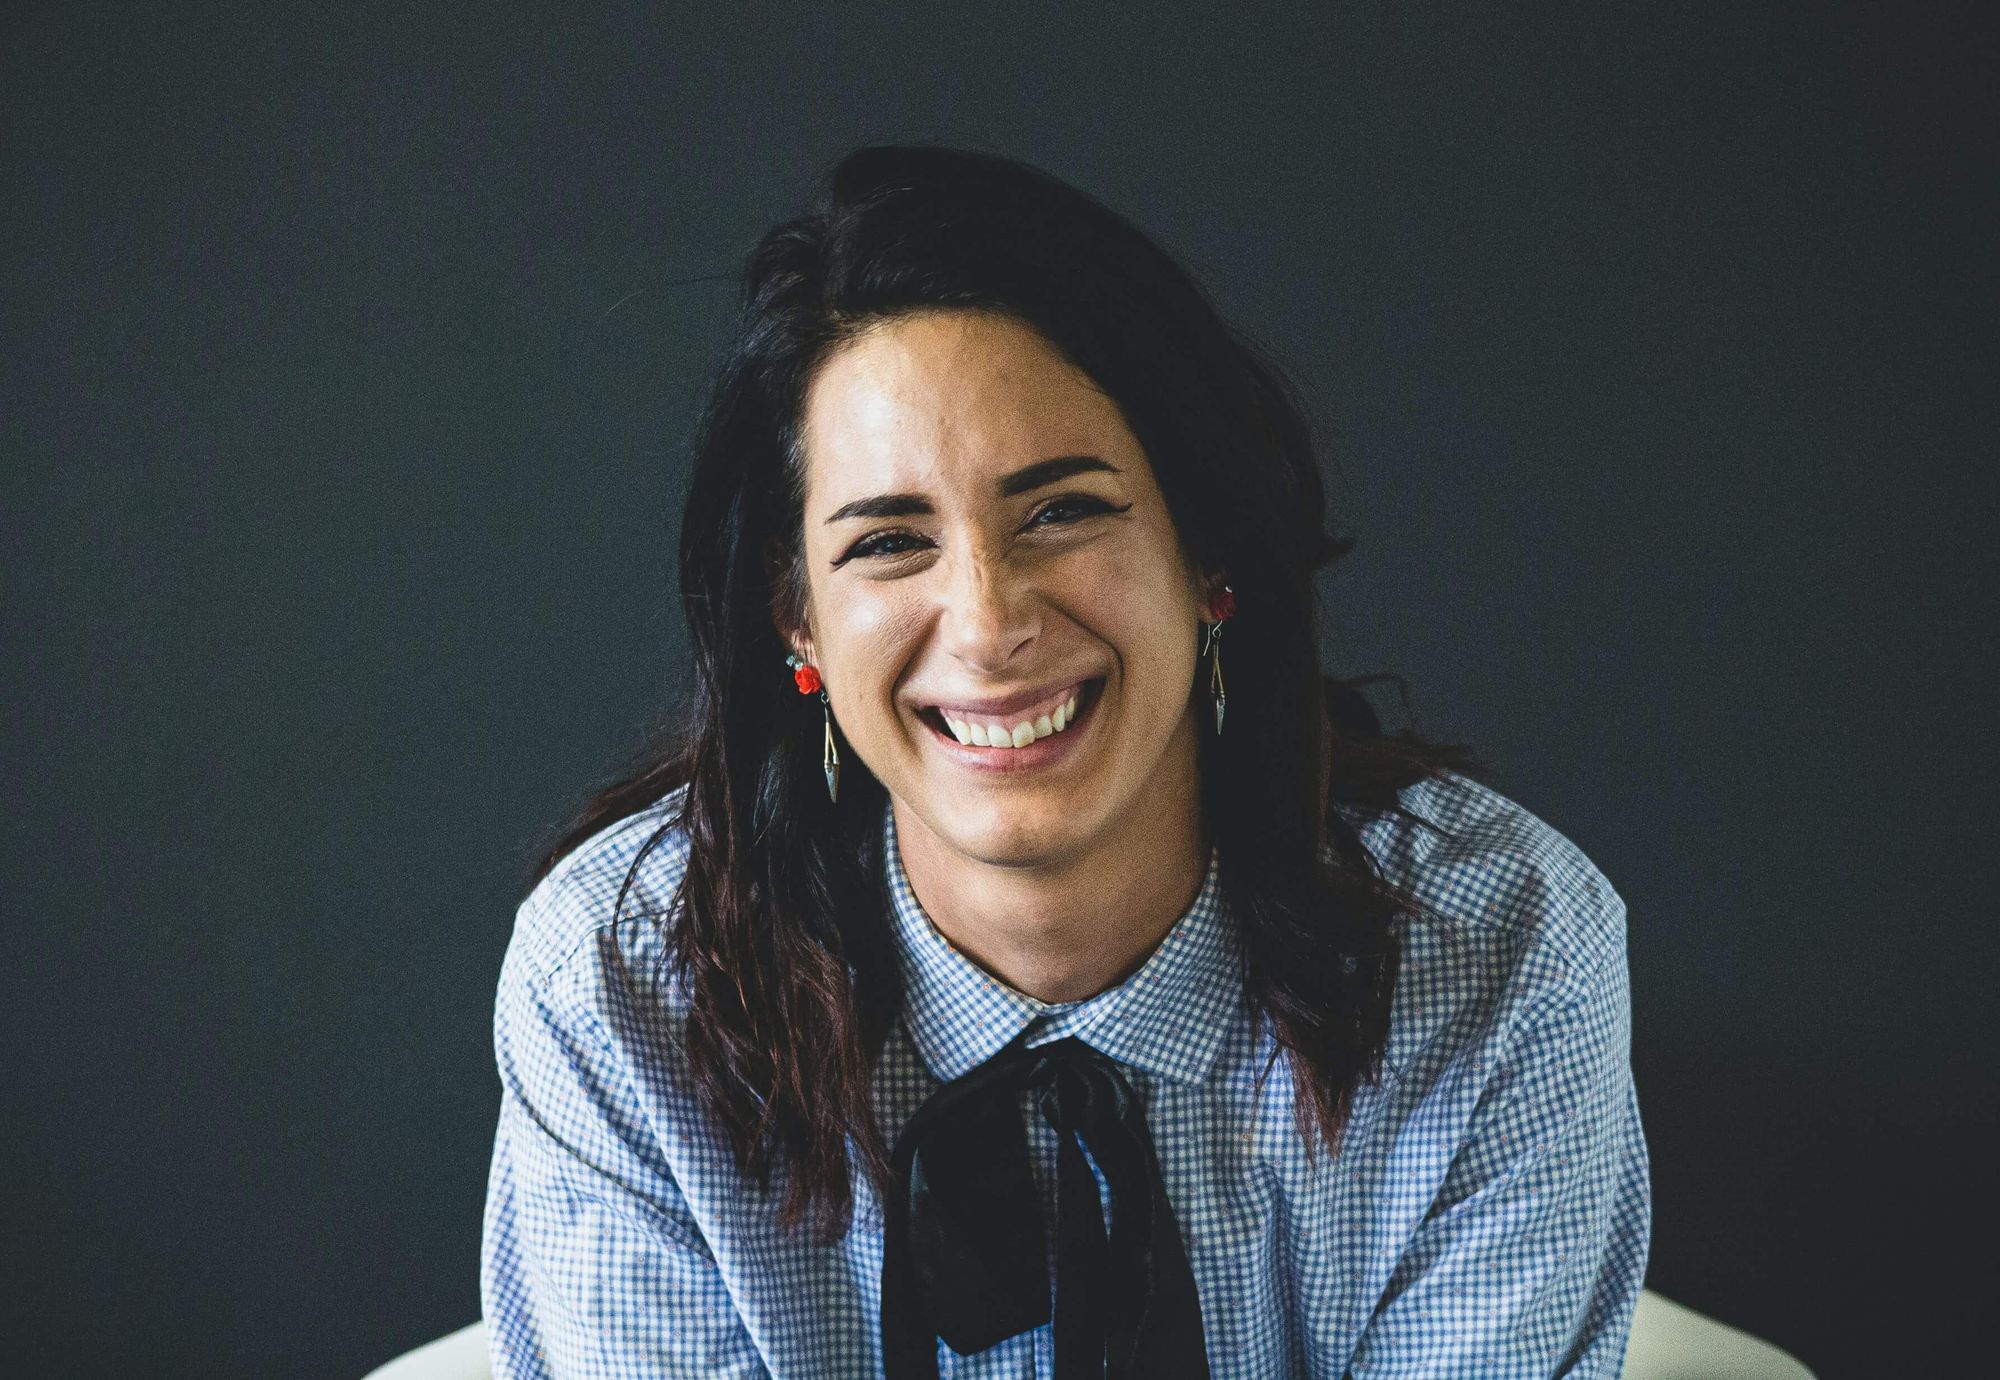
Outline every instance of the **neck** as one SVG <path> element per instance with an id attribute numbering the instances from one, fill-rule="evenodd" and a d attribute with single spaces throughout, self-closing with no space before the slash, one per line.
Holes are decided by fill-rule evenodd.
<path id="1" fill-rule="evenodd" d="M 1139 805 L 1084 851 L 1057 853 L 1032 863 L 997 864 L 970 858 L 950 847 L 895 799 L 898 850 L 909 884 L 935 927 L 959 952 L 1016 990 L 1048 1003 L 1082 1000 L 1113 987 L 1139 968 L 1199 894 L 1209 855 L 1202 836 L 1192 739 L 1166 781 L 1145 792 Z"/>

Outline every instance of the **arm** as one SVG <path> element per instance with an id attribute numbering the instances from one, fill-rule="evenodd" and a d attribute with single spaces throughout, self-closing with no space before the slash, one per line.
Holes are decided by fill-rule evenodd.
<path id="1" fill-rule="evenodd" d="M 481 1272 L 482 1301 L 495 1380 L 639 1380 L 643 1377 L 762 1377 L 766 1374 L 738 1319 L 724 1282 L 659 1146 L 649 1133 L 631 1079 L 594 1015 L 562 1001 L 532 973 L 514 944 L 503 965 L 495 1017 L 496 1054 L 503 1092 L 487 1194 Z"/>
<path id="2" fill-rule="evenodd" d="M 1396 1380 L 1445 1376 L 1482 1380 L 1618 1380 L 1650 1241 L 1650 1168 L 1629 1061 L 1630 1004 L 1623 944 L 1512 1037 L 1478 1103 L 1439 1194 L 1402 1255 L 1351 1362 L 1353 1380 Z"/>

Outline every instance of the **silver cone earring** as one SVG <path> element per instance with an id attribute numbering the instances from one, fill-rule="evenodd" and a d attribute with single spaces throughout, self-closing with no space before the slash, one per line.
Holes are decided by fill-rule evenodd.
<path id="1" fill-rule="evenodd" d="M 827 699 L 826 692 L 822 690 L 821 695 L 825 717 L 824 726 L 823 770 L 831 802 L 837 803 L 840 771 L 840 763 L 835 745 L 830 716 L 830 703 Z"/>
<path id="2" fill-rule="evenodd" d="M 1219 648 L 1220 624 L 1210 624 L 1208 641 L 1211 664 L 1211 691 L 1216 733 L 1220 734 L 1223 727 L 1226 697 L 1220 663 Z"/>
<path id="3" fill-rule="evenodd" d="M 831 726 L 830 701 L 824 688 L 817 668 L 796 655 L 787 655 L 786 662 L 793 669 L 795 684 L 801 694 L 819 693 L 823 707 L 824 725 L 823 769 L 830 800 L 837 804 L 840 764 Z"/>
<path id="4" fill-rule="evenodd" d="M 1219 643 L 1223 622 L 1235 612 L 1235 604 L 1231 588 L 1225 585 L 1220 593 L 1210 600 L 1209 611 L 1214 621 L 1206 625 L 1207 639 L 1204 651 L 1211 659 L 1211 690 L 1217 735 L 1222 732 L 1226 697 L 1220 662 Z"/>

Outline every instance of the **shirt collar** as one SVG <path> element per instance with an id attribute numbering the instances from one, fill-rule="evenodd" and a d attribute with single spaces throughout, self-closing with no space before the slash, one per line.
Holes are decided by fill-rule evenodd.
<path id="1" fill-rule="evenodd" d="M 1050 1005 L 1009 987 L 956 950 L 936 928 L 917 900 L 901 863 L 892 804 L 884 802 L 884 867 L 903 979 L 903 1021 L 916 1048 L 933 1075 L 944 1082 L 962 1076 L 1026 1032 L 1029 1046 L 1074 1036 L 1116 1060 L 1178 1082 L 1195 1083 L 1205 1078 L 1215 1061 L 1229 1021 L 1242 1001 L 1242 973 L 1234 935 L 1221 889 L 1219 854 L 1213 850 L 1199 894 L 1140 968 L 1119 985 L 1084 1001 Z"/>

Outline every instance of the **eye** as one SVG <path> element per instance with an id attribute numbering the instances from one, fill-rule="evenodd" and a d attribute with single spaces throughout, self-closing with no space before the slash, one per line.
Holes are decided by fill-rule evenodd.
<path id="1" fill-rule="evenodd" d="M 895 531 L 870 534 L 856 542 L 841 559 L 841 563 L 857 558 L 865 558 L 875 556 L 894 556 L 906 554 L 912 547 L 893 547 L 891 543 L 908 542 L 920 545 L 922 541 L 911 533 Z"/>
<path id="2" fill-rule="evenodd" d="M 1126 511 L 1131 505 L 1117 506 L 1093 495 L 1080 493 L 1058 496 L 1045 504 L 1032 515 L 1027 525 L 1031 528 L 1059 525 L 1068 525 L 1087 517 L 1102 513 Z M 1041 519 L 1054 515 L 1052 522 L 1044 523 Z"/>

